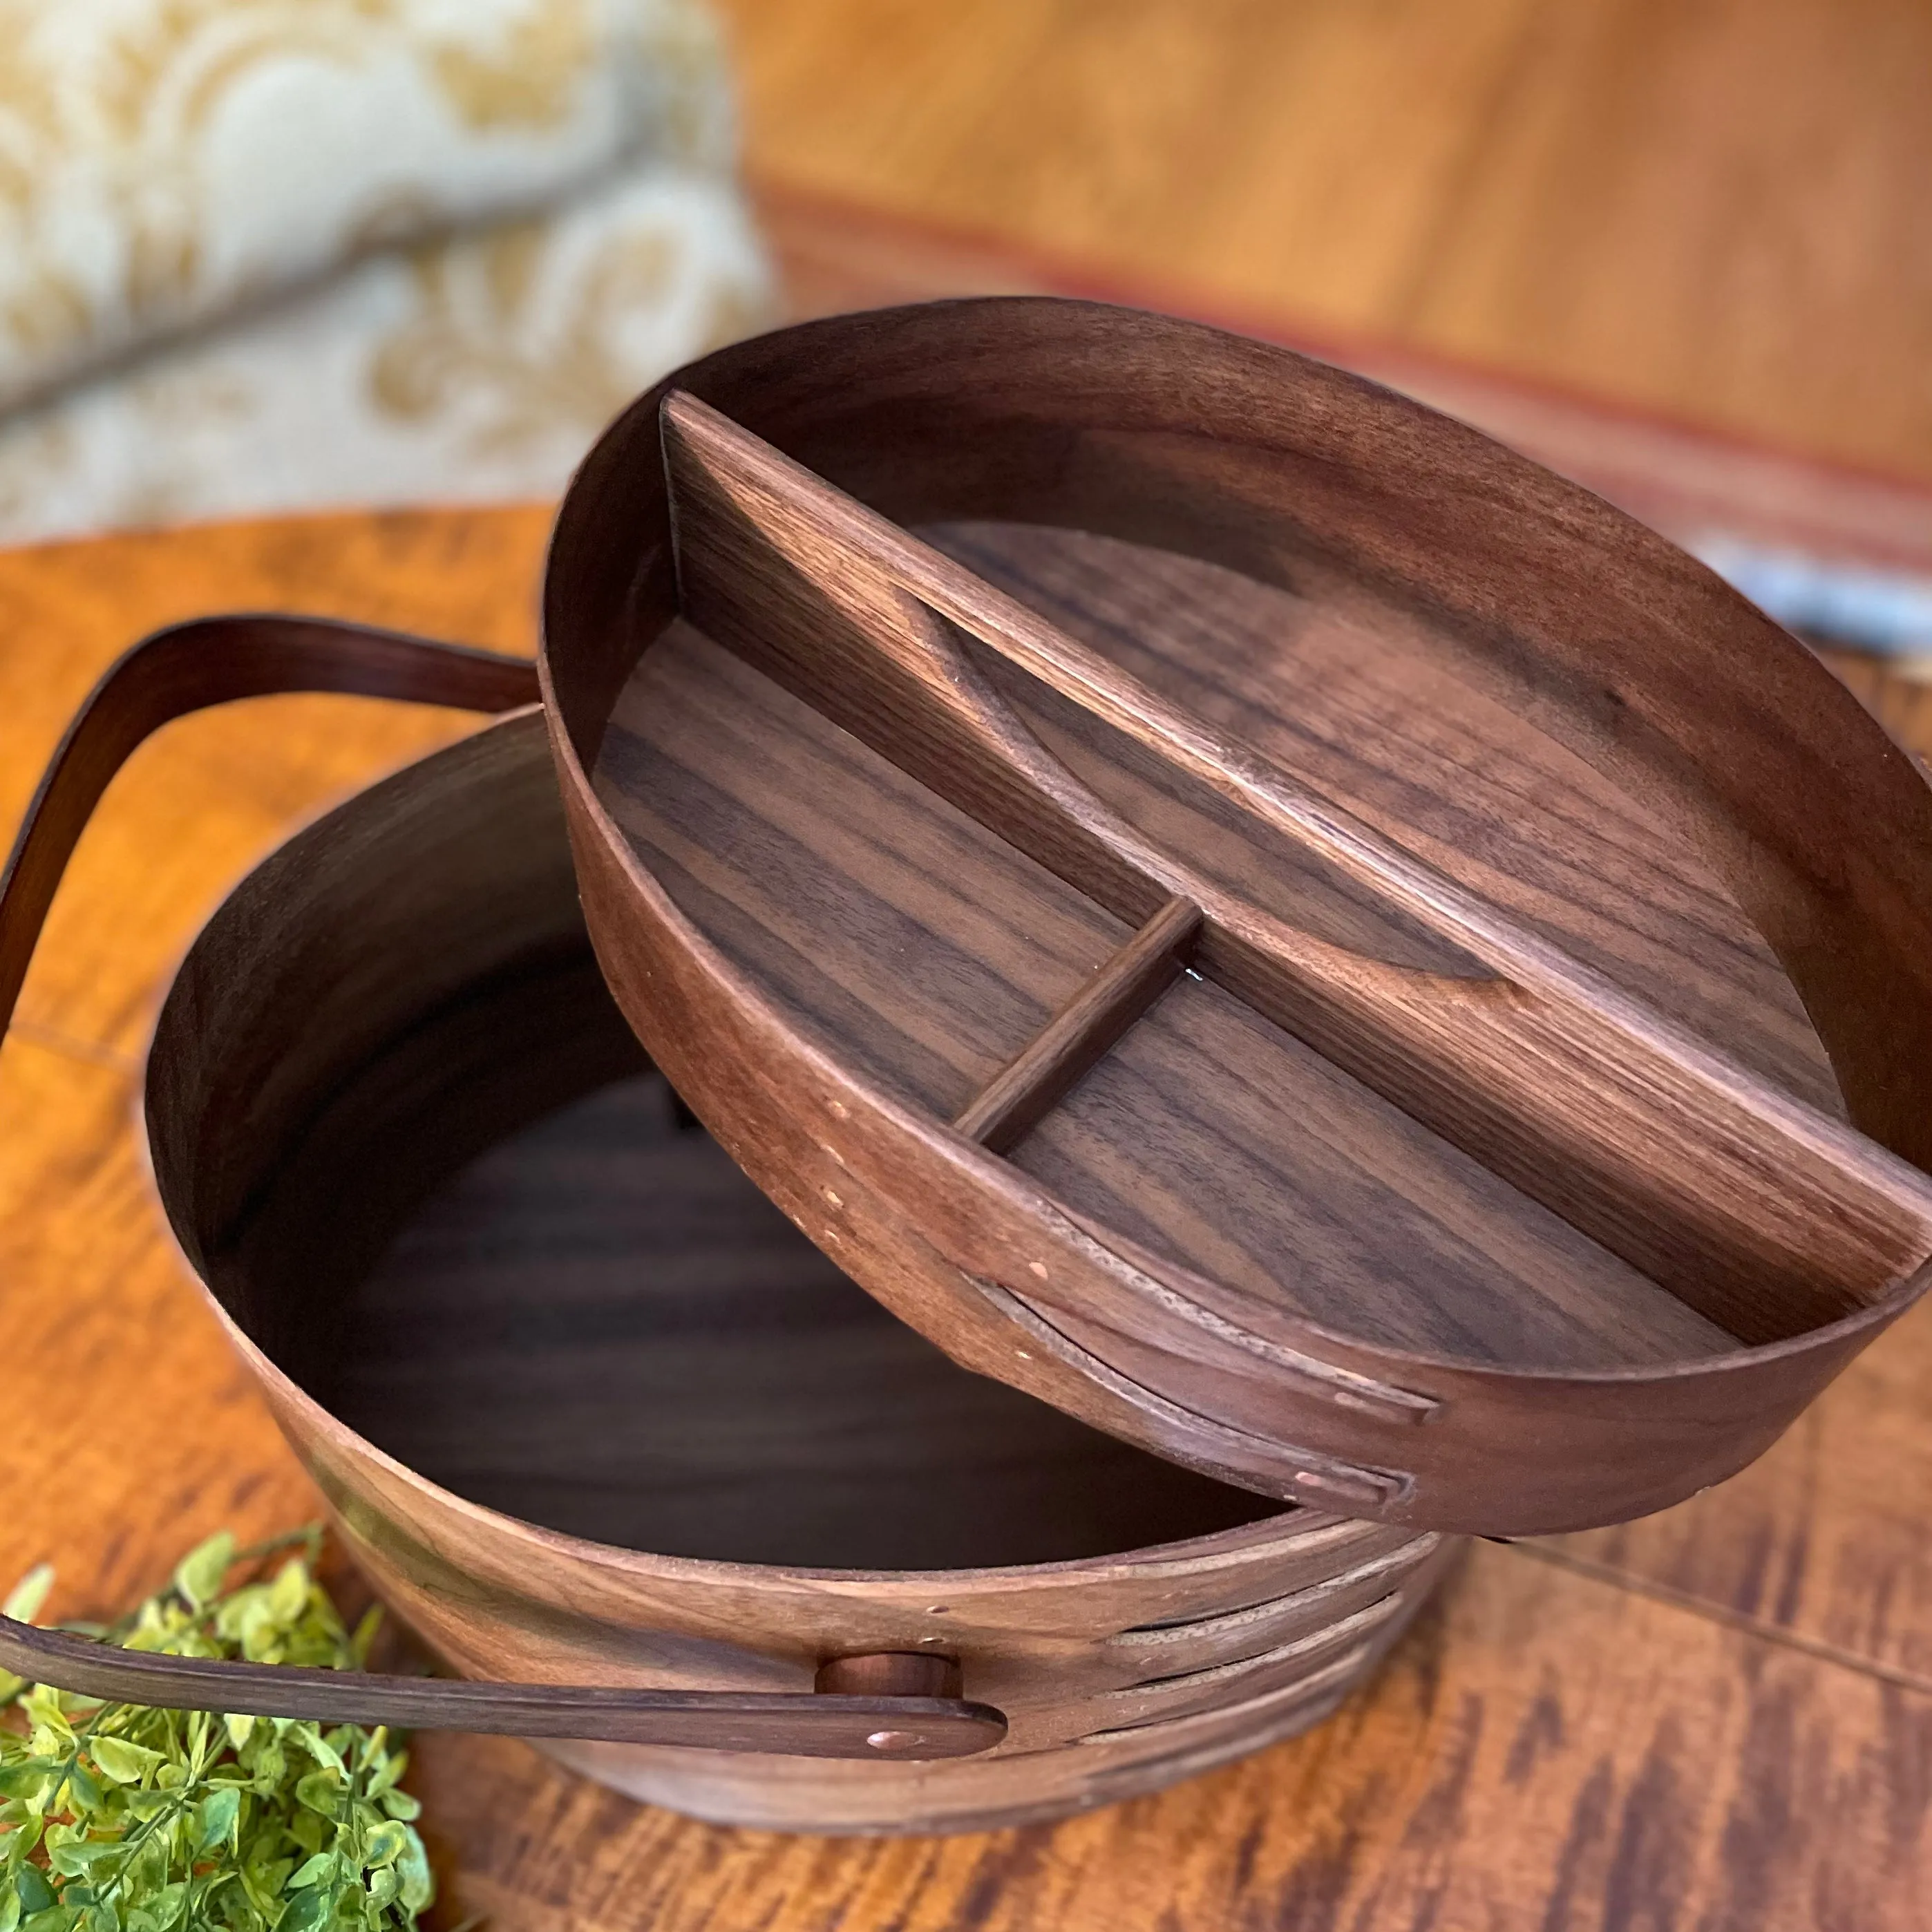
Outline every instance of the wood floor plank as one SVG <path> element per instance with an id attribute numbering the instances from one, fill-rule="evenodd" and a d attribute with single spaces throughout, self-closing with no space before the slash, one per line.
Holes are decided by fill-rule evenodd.
<path id="1" fill-rule="evenodd" d="M 83 1616 L 128 1604 L 158 1587 L 182 1552 L 204 1535 L 232 1526 L 244 1541 L 278 1532 L 319 1514 L 319 1499 L 281 1440 L 262 1401 L 167 1243 L 131 1132 L 134 1085 L 128 1075 L 16 1038 L 0 1049 L 0 1403 L 9 1424 L 0 1440 L 0 1595 L 33 1564 L 50 1562 L 58 1574 L 50 1616 Z"/>
<path id="2" fill-rule="evenodd" d="M 1280 6 L 1275 0 L 1056 0 L 1046 6 L 1009 0 L 952 12 L 899 0 L 728 0 L 744 80 L 751 166 L 783 181 L 1123 267 L 1159 265 L 1161 277 L 1242 300 L 1292 287 L 1304 314 L 1334 325 L 1368 326 L 1400 297 L 1414 258 L 1445 215 L 1490 97 L 1534 9 L 1520 0 L 1398 1 L 1372 9 Z"/>
<path id="3" fill-rule="evenodd" d="M 1924 214 L 1932 177 L 1932 127 L 1924 78 L 1932 66 L 1932 13 L 1910 0 L 1592 0 L 1543 10 L 1522 40 L 1486 133 L 1390 318 L 1396 333 L 1418 346 L 1598 391 L 1822 455 L 1932 476 L 1932 387 L 1923 374 L 1932 308 L 1932 238 Z"/>
<path id="4" fill-rule="evenodd" d="M 1932 1383 L 1932 1309 L 1921 1307 L 1906 1316 L 1858 1359 L 1762 1459 L 1721 1486 L 1640 1522 L 1556 1540 L 1556 1546 L 1637 1583 L 1681 1593 L 1834 1650 L 1932 1683 L 1932 1433 L 1926 1394 Z"/>
<path id="5" fill-rule="evenodd" d="M 548 514 L 520 507 L 458 515 L 417 512 L 276 520 L 215 526 L 192 536 L 138 533 L 0 554 L 0 823 L 10 835 L 70 714 L 112 658 L 152 628 L 227 609 L 284 609 L 350 618 L 526 654 L 534 647 L 534 593 Z M 131 1056 L 142 1043 L 152 991 L 230 882 L 295 823 L 342 793 L 476 725 L 466 715 L 343 697 L 269 698 L 180 722 L 139 751 L 80 844 L 22 995 L 21 1020 L 58 1036 Z"/>
<path id="6" fill-rule="evenodd" d="M 1462 358 L 1808 452 L 1932 479 L 1932 389 L 1923 373 L 1932 311 L 1932 117 L 1924 112 L 1932 17 L 1917 0 L 1572 0 L 1555 8 L 1513 0 L 1390 0 L 1372 8 L 1220 0 L 994 0 L 962 10 L 908 0 L 724 0 L 744 77 L 751 166 L 776 189 L 824 196 L 1069 260 L 1069 271 L 1168 305 Z"/>

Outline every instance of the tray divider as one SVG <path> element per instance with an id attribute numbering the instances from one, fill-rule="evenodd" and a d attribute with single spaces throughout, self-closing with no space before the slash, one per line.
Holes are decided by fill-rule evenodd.
<path id="1" fill-rule="evenodd" d="M 1010 1151 L 1108 1052 L 1150 1006 L 1181 970 L 1201 929 L 1202 908 L 1189 898 L 1169 898 L 1132 938 L 1067 998 L 1032 1040 L 975 1096 L 952 1123 L 956 1130 L 1000 1154 Z"/>

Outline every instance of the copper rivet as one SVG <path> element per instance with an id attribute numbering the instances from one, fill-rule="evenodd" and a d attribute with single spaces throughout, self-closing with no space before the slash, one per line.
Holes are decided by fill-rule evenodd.
<path id="1" fill-rule="evenodd" d="M 828 1204 L 835 1208 L 842 1208 L 843 1204 L 842 1197 L 831 1188 L 828 1187 L 822 1190 L 824 1198 Z"/>
<path id="2" fill-rule="evenodd" d="M 916 1746 L 924 1741 L 920 1734 L 893 1730 L 883 1730 L 870 1733 L 866 1740 L 868 1744 L 876 1750 L 889 1750 Z"/>
<path id="3" fill-rule="evenodd" d="M 1048 1271 L 1045 1264 L 1038 1261 L 1034 1261 L 1028 1264 L 1029 1271 L 1040 1280 L 1048 1279 Z"/>

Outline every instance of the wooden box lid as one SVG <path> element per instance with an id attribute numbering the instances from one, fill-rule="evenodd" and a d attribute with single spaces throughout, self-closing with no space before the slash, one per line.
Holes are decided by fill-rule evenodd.
<path id="1" fill-rule="evenodd" d="M 620 418 L 580 470 L 559 521 L 546 594 L 543 677 L 587 916 L 608 980 L 646 1046 L 738 1161 L 844 1269 L 955 1357 L 1149 1448 L 1252 1489 L 1395 1522 L 1498 1534 L 1566 1529 L 1646 1514 L 1736 1471 L 1924 1287 L 1931 1229 L 1932 802 L 1919 774 L 1805 650 L 1670 544 L 1577 488 L 1415 403 L 1284 350 L 1132 310 L 1034 299 L 943 304 L 814 322 L 727 350 L 682 371 Z"/>

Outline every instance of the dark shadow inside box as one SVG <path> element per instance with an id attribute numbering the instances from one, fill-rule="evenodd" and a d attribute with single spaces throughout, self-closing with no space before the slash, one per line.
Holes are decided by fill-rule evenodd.
<path id="1" fill-rule="evenodd" d="M 1278 1514 L 1281 1506 L 1166 1463 L 952 1363 L 844 1276 L 747 1179 L 652 1072 L 619 1080 L 509 1136 L 462 1168 L 420 1206 L 346 1300 L 320 1394 L 342 1420 L 415 1470 L 469 1499 L 558 1531 L 656 1553 L 774 1564 L 860 1568 L 940 1568 L 1083 1558 L 1207 1533 Z"/>

